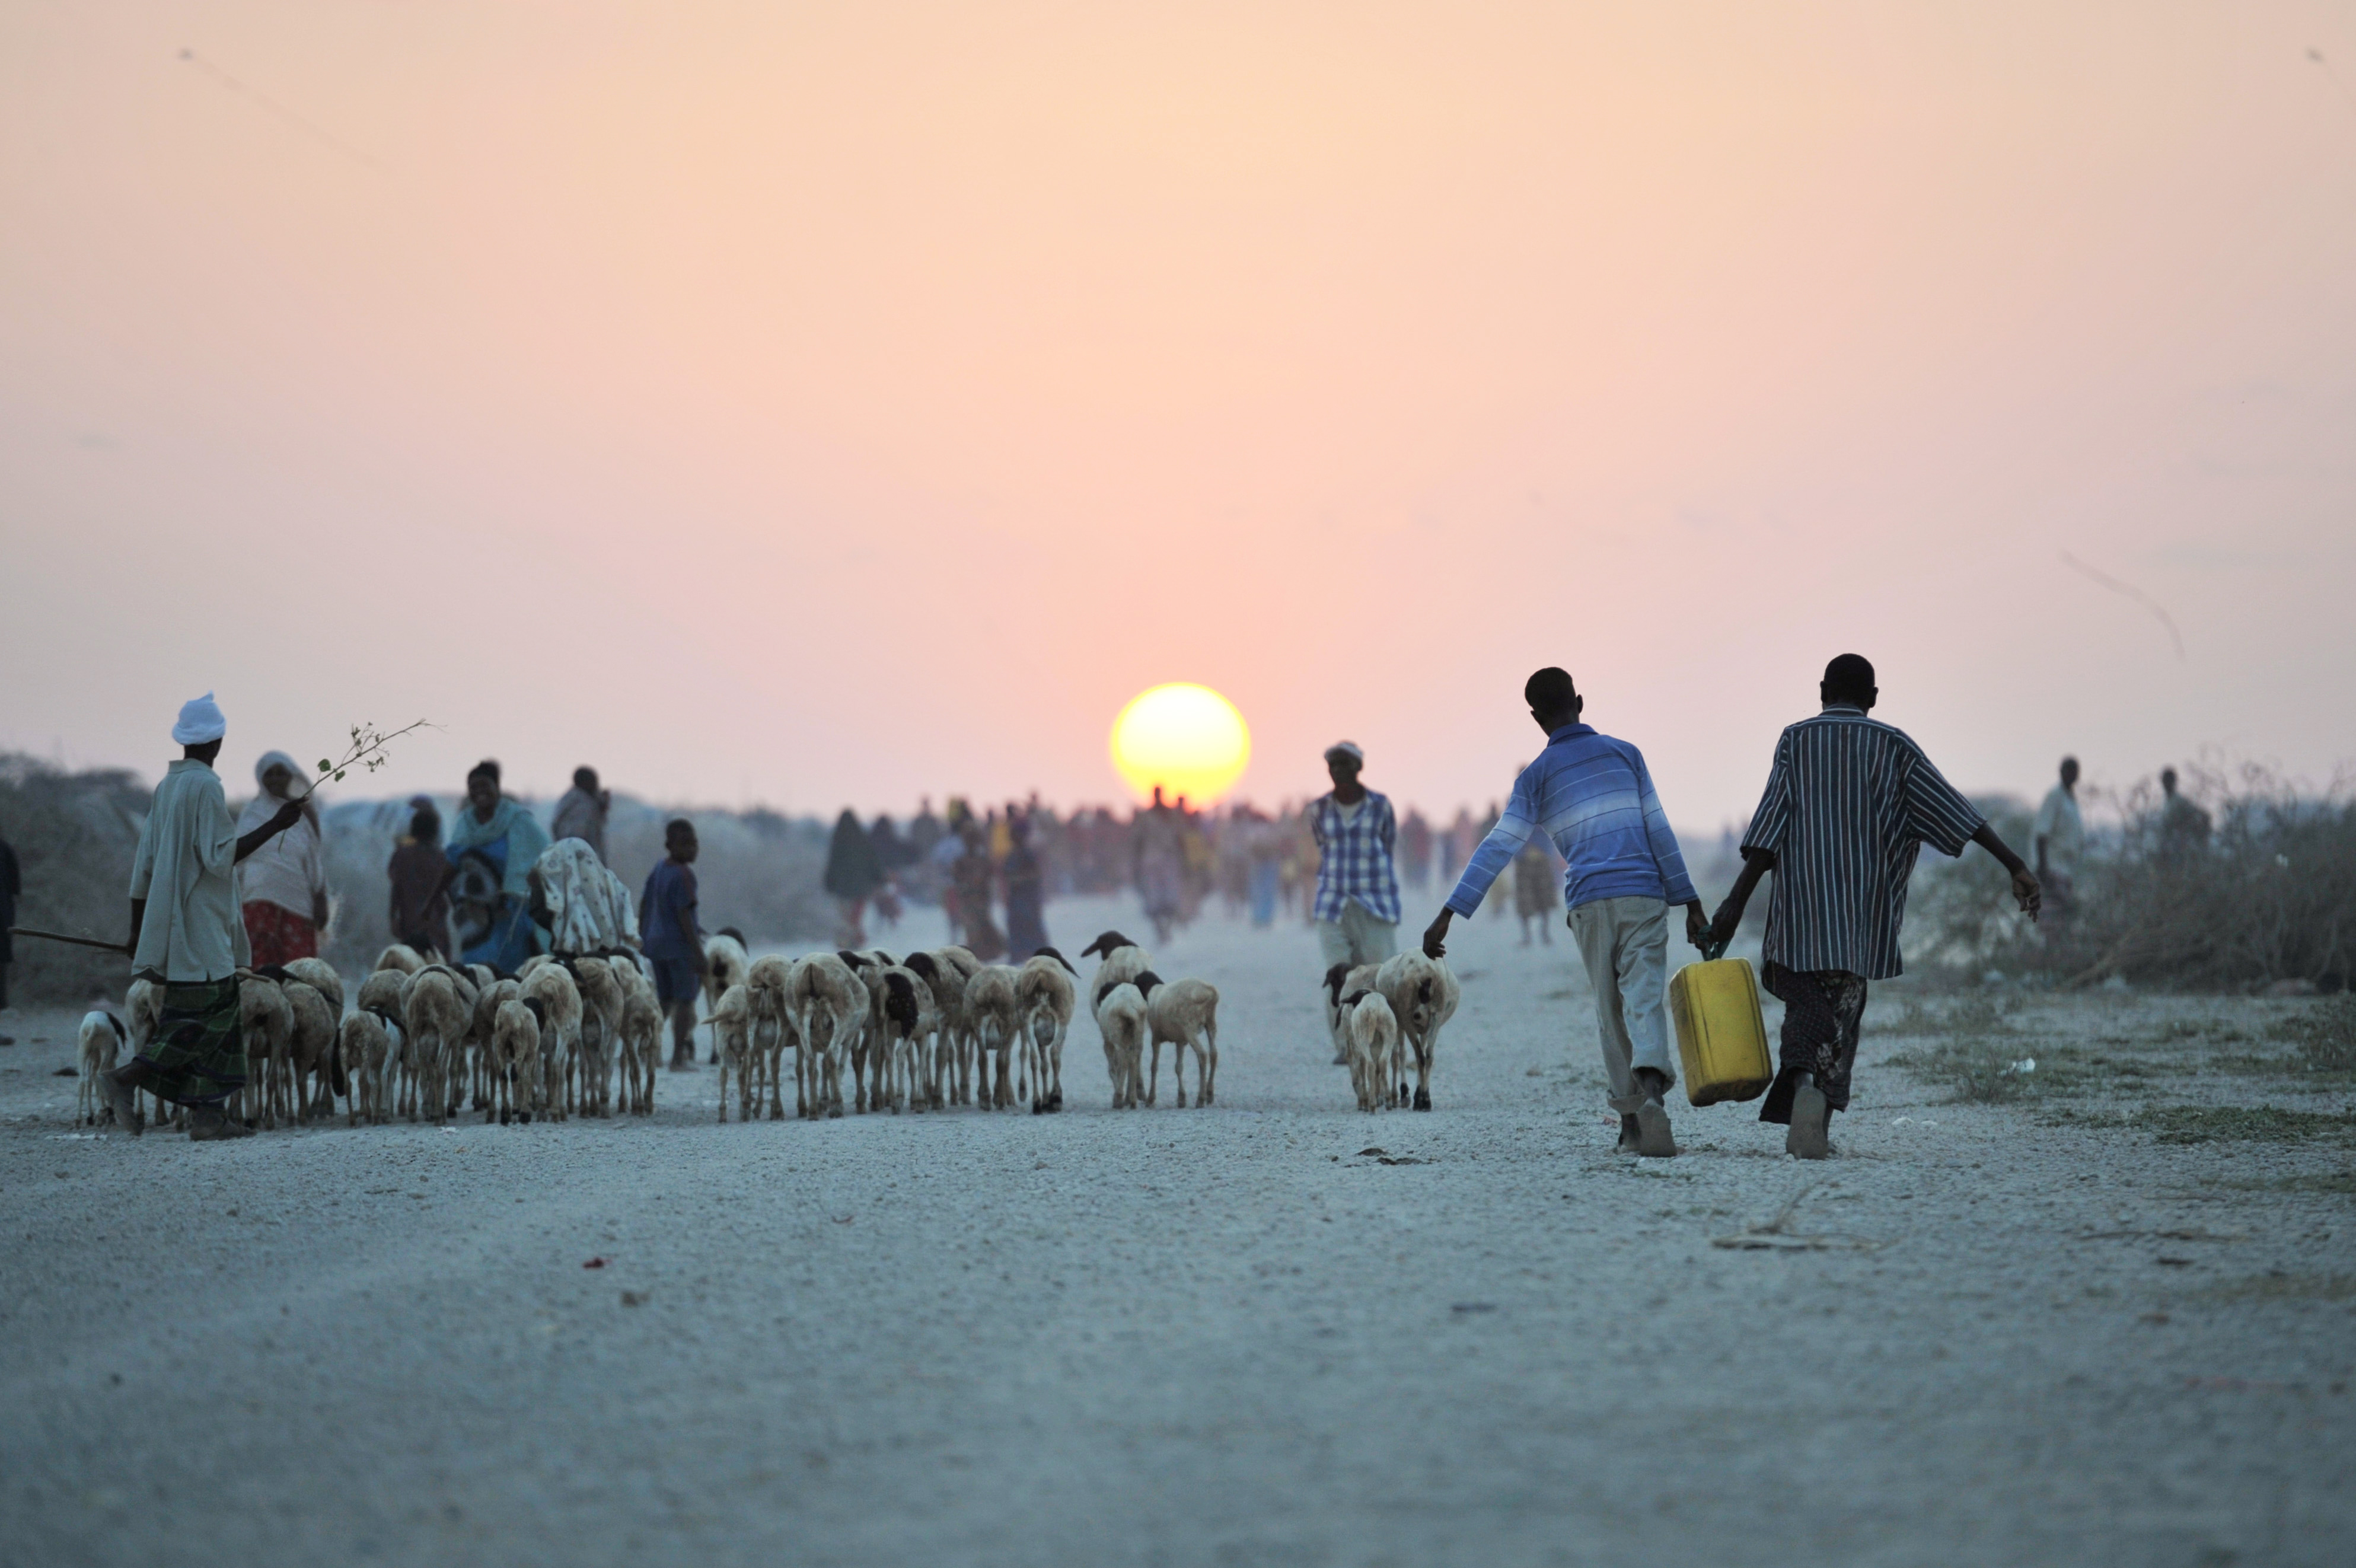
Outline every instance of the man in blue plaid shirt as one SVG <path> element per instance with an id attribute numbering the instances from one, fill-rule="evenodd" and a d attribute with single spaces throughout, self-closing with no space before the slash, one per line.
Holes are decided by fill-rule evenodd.
<path id="1" fill-rule="evenodd" d="M 1396 954 L 1400 906 L 1394 855 L 1398 827 L 1388 798 L 1366 789 L 1359 780 L 1365 757 L 1359 746 L 1344 740 L 1329 748 L 1323 757 L 1334 789 L 1311 803 L 1306 812 L 1321 857 L 1313 912 L 1325 966 L 1377 963 Z"/>

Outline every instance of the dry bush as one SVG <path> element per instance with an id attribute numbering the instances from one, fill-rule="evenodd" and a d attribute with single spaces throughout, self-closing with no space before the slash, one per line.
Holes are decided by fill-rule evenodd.
<path id="1" fill-rule="evenodd" d="M 70 773 L 27 756 L 0 755 L 0 832 L 19 856 L 23 886 L 16 924 L 110 940 L 123 940 L 129 930 L 129 885 L 133 854 L 153 793 L 127 770 L 111 769 Z M 80 1004 L 98 995 L 118 995 L 127 982 L 128 960 L 119 955 L 34 939 L 16 938 L 10 990 L 28 1002 Z"/>
<path id="2" fill-rule="evenodd" d="M 2340 1073 L 2356 1072 L 2356 993 L 2343 993 L 2281 1021 L 2275 1033 L 2296 1045 L 2308 1071 Z"/>
<path id="3" fill-rule="evenodd" d="M 2304 789 L 2265 767 L 2188 767 L 2182 788 L 2210 812 L 2215 828 L 2206 845 L 2171 848 L 2162 832 L 2159 790 L 2147 781 L 2119 798 L 2124 826 L 2090 848 L 2077 878 L 2075 908 L 2033 926 L 2014 915 L 2006 876 L 1990 857 L 1970 851 L 1960 863 L 1933 862 L 1917 875 L 1919 893 L 1908 929 L 1908 958 L 1966 973 L 1992 966 L 2076 985 L 2119 977 L 2141 983 L 2186 988 L 2251 990 L 2283 982 L 2306 982 L 2329 993 L 2346 989 L 2356 957 L 2356 804 L 2344 779 L 2321 791 Z M 2027 813 L 1999 804 L 1991 816 L 2008 841 L 2027 854 Z"/>

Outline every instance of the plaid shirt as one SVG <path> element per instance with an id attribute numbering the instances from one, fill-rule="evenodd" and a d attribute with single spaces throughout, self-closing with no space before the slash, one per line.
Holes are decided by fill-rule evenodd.
<path id="1" fill-rule="evenodd" d="M 1393 808 L 1386 796 L 1369 790 L 1352 821 L 1330 792 L 1312 802 L 1307 811 L 1312 832 L 1322 853 L 1313 915 L 1320 921 L 1339 921 L 1348 902 L 1355 900 L 1377 920 L 1396 925 L 1402 916 L 1394 858 L 1397 830 Z"/>

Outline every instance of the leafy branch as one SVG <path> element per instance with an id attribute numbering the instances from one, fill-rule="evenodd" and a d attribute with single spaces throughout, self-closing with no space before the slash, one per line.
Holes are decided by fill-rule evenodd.
<path id="1" fill-rule="evenodd" d="M 350 745 L 340 759 L 321 758 L 316 765 L 318 776 L 311 780 L 296 800 L 308 800 L 320 783 L 343 780 L 349 770 L 358 767 L 372 774 L 391 761 L 388 749 L 391 742 L 421 729 L 440 727 L 422 719 L 388 733 L 366 722 L 350 726 Z"/>

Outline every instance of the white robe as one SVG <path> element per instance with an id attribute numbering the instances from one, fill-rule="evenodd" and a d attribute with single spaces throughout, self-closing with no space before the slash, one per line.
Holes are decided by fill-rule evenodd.
<path id="1" fill-rule="evenodd" d="M 186 757 L 172 761 L 157 789 L 135 852 L 129 896 L 147 902 L 133 961 L 134 972 L 159 972 L 167 983 L 220 981 L 251 962 L 251 950 L 240 911 L 233 875 L 237 833 L 219 776 L 206 764 Z"/>

